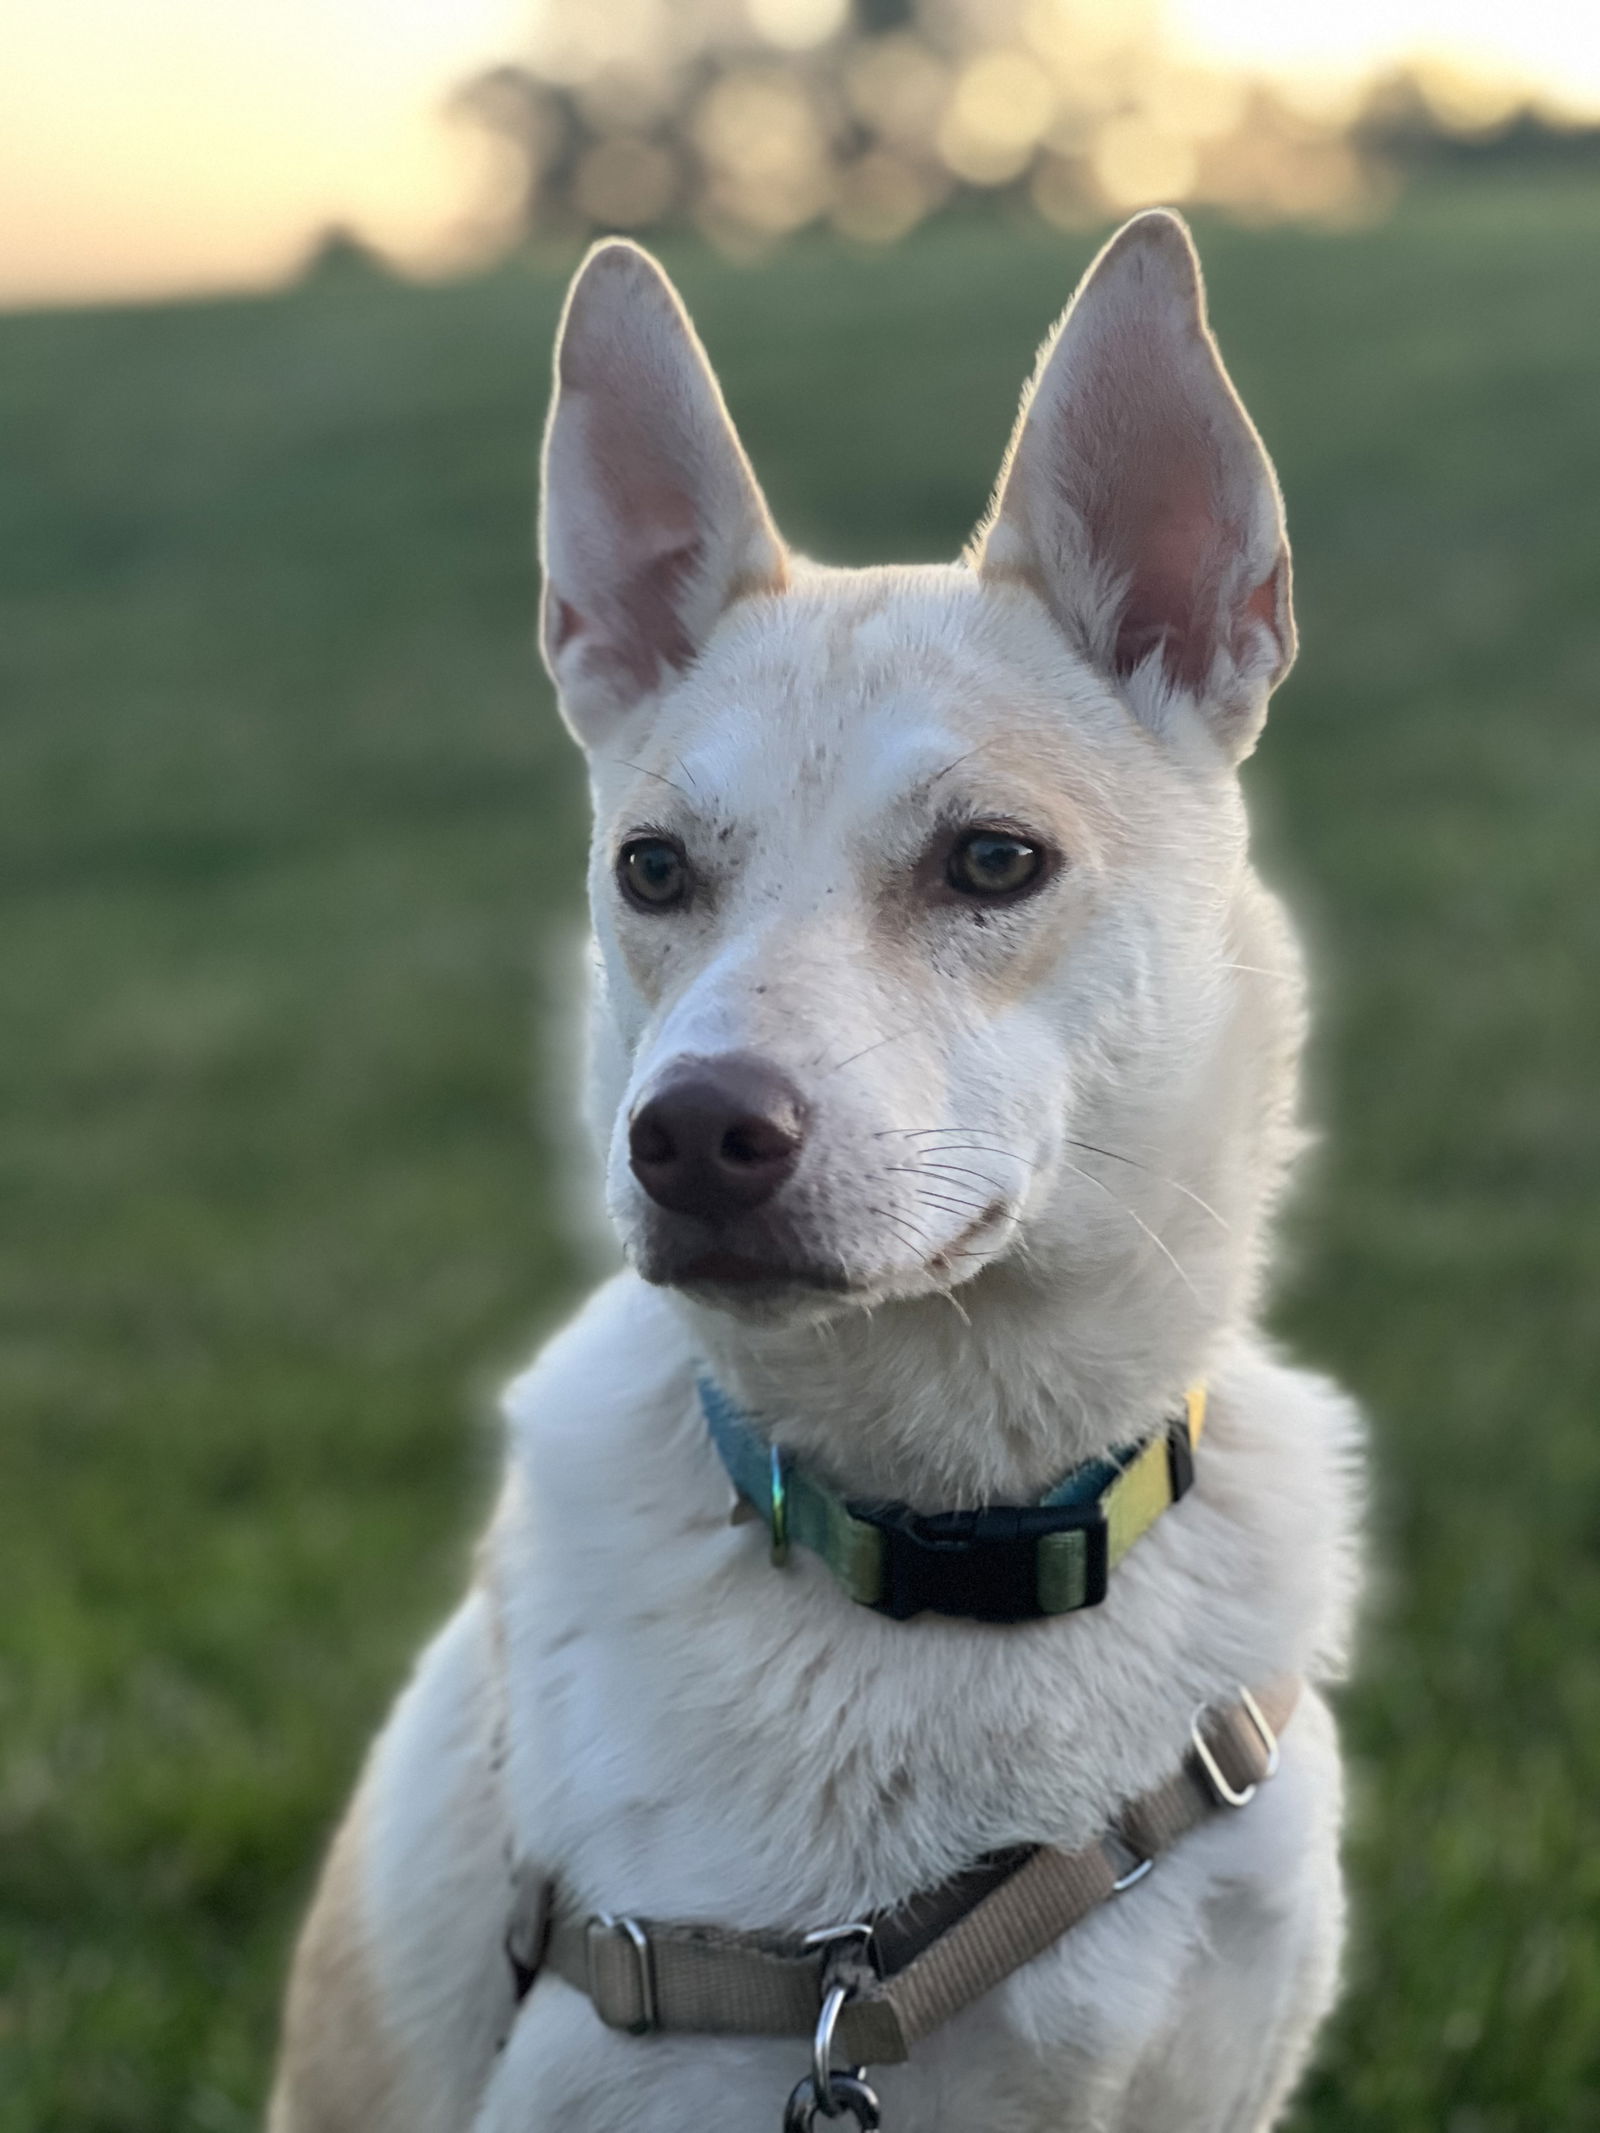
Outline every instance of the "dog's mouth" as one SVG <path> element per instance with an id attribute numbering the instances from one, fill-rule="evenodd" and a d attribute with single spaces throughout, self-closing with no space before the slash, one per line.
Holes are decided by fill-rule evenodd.
<path id="1" fill-rule="evenodd" d="M 855 1284 L 843 1268 L 792 1263 L 715 1248 L 700 1254 L 666 1277 L 673 1285 L 696 1290 L 726 1290 L 749 1296 L 776 1293 L 784 1289 L 797 1288 L 830 1293 L 847 1293 Z"/>
<path id="2" fill-rule="evenodd" d="M 1015 1215 L 1009 1204 L 997 1197 L 953 1237 L 916 1256 L 909 1255 L 858 1269 L 842 1261 L 793 1256 L 779 1249 L 739 1248 L 734 1242 L 655 1238 L 634 1257 L 637 1270 L 651 1284 L 679 1289 L 701 1301 L 732 1306 L 768 1304 L 801 1296 L 872 1300 L 958 1285 L 997 1255 L 997 1240 Z"/>

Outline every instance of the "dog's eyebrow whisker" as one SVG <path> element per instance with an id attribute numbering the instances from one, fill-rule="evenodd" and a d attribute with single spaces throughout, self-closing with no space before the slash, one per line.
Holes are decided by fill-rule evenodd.
<path id="1" fill-rule="evenodd" d="M 985 749 L 995 744 L 996 736 L 979 742 L 925 781 L 922 790 L 929 792 L 941 781 Z"/>
<path id="2" fill-rule="evenodd" d="M 1135 1168 L 1181 1194 L 1208 1216 L 1225 1232 L 1230 1232 L 1230 1226 L 1224 1217 L 1201 1196 L 1184 1183 L 1130 1157 L 1080 1140 L 1069 1137 L 1066 1144 L 1086 1152 L 1090 1152 Z"/>
<path id="3" fill-rule="evenodd" d="M 1165 1241 L 1131 1208 L 1102 1181 L 1083 1168 L 1063 1158 L 1065 1166 L 1100 1191 L 1133 1223 L 1168 1262 L 1195 1300 L 1200 1301 L 1199 1294 L 1190 1278 Z"/>
<path id="4" fill-rule="evenodd" d="M 872 1052 L 897 1041 L 913 1033 L 915 1024 L 881 1038 L 855 1052 L 829 1069 L 819 1079 L 825 1080 Z"/>
<path id="5" fill-rule="evenodd" d="M 680 793 L 692 802 L 696 796 L 690 790 L 673 779 L 626 758 L 611 758 L 613 762 L 666 785 L 671 789 Z"/>

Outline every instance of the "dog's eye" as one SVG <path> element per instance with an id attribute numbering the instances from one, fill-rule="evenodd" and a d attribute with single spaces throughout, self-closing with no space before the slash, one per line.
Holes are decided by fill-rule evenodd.
<path id="1" fill-rule="evenodd" d="M 617 878 L 625 897 L 637 907 L 658 912 L 681 904 L 687 896 L 690 878 L 686 857 L 677 845 L 663 837 L 640 837 L 623 845 L 617 860 Z"/>
<path id="2" fill-rule="evenodd" d="M 951 852 L 945 871 L 950 887 L 968 897 L 1004 898 L 1026 889 L 1038 878 L 1044 863 L 1044 853 L 1037 844 L 1011 831 L 979 828 L 963 834 Z"/>

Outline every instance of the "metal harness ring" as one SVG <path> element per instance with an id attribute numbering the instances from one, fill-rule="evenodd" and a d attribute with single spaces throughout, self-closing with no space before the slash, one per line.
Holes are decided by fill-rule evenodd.
<path id="1" fill-rule="evenodd" d="M 834 2038 L 841 2013 L 857 1986 L 836 1974 L 833 1967 L 839 1957 L 852 1948 L 870 1959 L 873 1931 L 871 1921 L 855 1920 L 817 1929 L 804 1935 L 805 1945 L 824 1950 L 823 1991 L 812 2043 L 812 2071 L 793 2090 L 785 2110 L 784 2133 L 809 2133 L 819 2115 L 832 2120 L 849 2111 L 861 2133 L 874 2133 L 880 2122 L 879 2100 L 865 2078 L 865 2067 L 836 2068 L 833 2063 Z"/>
<path id="2" fill-rule="evenodd" d="M 842 1983 L 835 1983 L 825 1992 L 812 2044 L 812 2081 L 819 2107 L 825 2116 L 837 2116 L 837 2109 L 827 2101 L 834 2076 L 832 2061 L 833 2039 L 840 2012 L 850 1995 L 850 1989 Z"/>

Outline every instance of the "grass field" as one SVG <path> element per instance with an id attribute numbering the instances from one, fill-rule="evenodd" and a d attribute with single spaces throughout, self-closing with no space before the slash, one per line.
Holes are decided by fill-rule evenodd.
<path id="1" fill-rule="evenodd" d="M 456 1590 L 494 1465 L 491 1389 L 583 1280 L 545 1162 L 571 1139 L 543 1031 L 562 1012 L 585 829 L 580 779 L 531 662 L 531 473 L 560 277 L 526 267 L 427 292 L 346 270 L 269 301 L 0 320 L 0 998 L 0 2133 L 236 2133 L 260 2107 L 285 1948 L 323 1833 L 415 1641 Z M 1377 1596 L 1344 1719 L 1356 1769 L 1352 1983 L 1296 2128 L 1565 2133 L 1600 2123 L 1600 1734 L 1600 360 L 1600 188 L 1499 186 L 1413 199 L 1384 228 L 1342 235 L 1203 231 L 1219 331 L 1285 478 L 1305 644 L 1250 778 L 1268 868 L 1296 893 L 1323 983 L 1314 1091 L 1329 1142 L 1298 1197 L 1279 1324 L 1298 1349 L 1347 1378 L 1375 1415 Z M 947 224 L 880 260 L 801 248 L 757 271 L 674 257 L 780 517 L 799 542 L 842 559 L 948 554 L 980 508 L 1034 344 L 1087 256 L 1087 241 Z"/>

